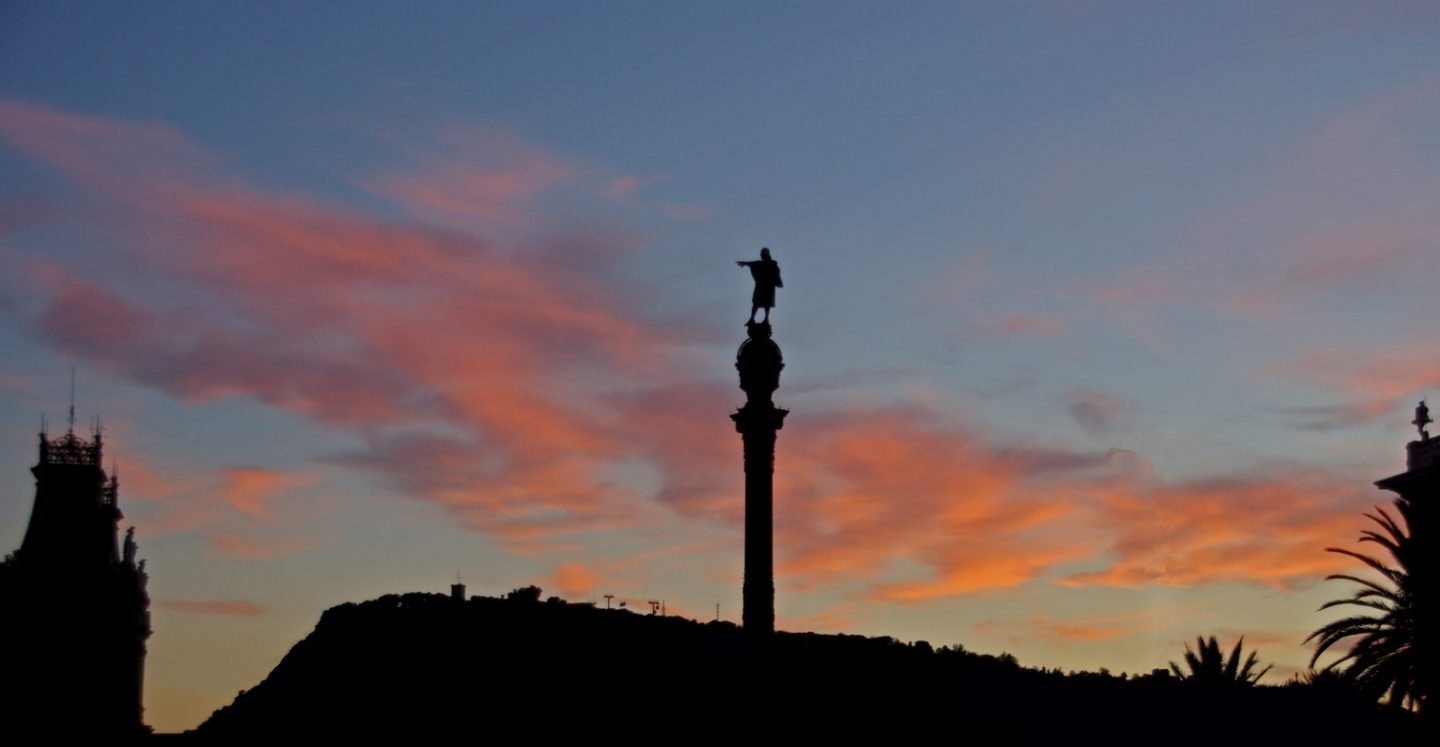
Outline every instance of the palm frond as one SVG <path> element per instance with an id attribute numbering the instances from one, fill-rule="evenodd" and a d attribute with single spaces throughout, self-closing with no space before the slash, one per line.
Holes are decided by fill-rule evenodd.
<path id="1" fill-rule="evenodd" d="M 1322 655 L 1343 641 L 1352 640 L 1349 650 L 1319 671 L 1340 673 L 1362 691 L 1378 699 L 1387 699 L 1390 703 L 1418 708 L 1428 701 L 1429 693 L 1420 689 L 1433 686 L 1420 676 L 1417 637 L 1434 635 L 1434 631 L 1420 630 L 1416 617 L 1416 589 L 1412 585 L 1412 571 L 1418 561 L 1418 550 L 1413 540 L 1413 506 L 1404 498 L 1394 501 L 1398 518 L 1380 507 L 1364 515 L 1379 528 L 1361 530 L 1359 541 L 1384 547 L 1390 558 L 1388 562 L 1357 551 L 1341 548 L 1325 549 L 1355 559 L 1382 576 L 1383 581 L 1347 574 L 1332 574 L 1326 579 L 1348 581 L 1361 587 L 1351 597 L 1325 602 L 1320 610 L 1349 605 L 1368 609 L 1369 614 L 1355 614 L 1324 625 L 1307 636 L 1305 643 L 1315 642 L 1315 651 L 1310 664 L 1313 669 Z"/>

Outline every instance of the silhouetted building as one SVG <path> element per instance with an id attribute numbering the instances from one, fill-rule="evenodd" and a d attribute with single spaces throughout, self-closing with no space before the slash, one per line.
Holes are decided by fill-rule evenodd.
<path id="1" fill-rule="evenodd" d="M 39 462 L 32 470 L 36 480 L 35 502 L 21 547 L 0 564 L 0 647 L 3 651 L 4 711 L 8 714 L 0 725 L 7 733 L 122 737 L 144 732 L 142 698 L 144 657 L 150 630 L 144 561 L 137 561 L 132 527 L 121 545 L 116 535 L 120 518 L 118 475 L 102 470 L 102 437 L 98 427 L 89 441 L 76 435 L 72 426 L 63 436 L 51 439 L 42 429 L 39 441 Z"/>
<path id="2" fill-rule="evenodd" d="M 1417 676 L 1417 681 L 1428 682 L 1440 672 L 1440 646 L 1434 646 L 1433 632 L 1440 628 L 1440 547 L 1436 544 L 1440 531 L 1440 437 L 1432 436 L 1425 427 L 1432 422 L 1423 400 L 1416 409 L 1415 424 L 1420 439 L 1407 443 L 1407 468 L 1405 472 L 1377 481 L 1377 487 L 1394 492 L 1399 496 L 1397 502 L 1407 516 L 1411 541 L 1407 592 L 1414 601 L 1414 629 L 1418 635 L 1414 643 L 1421 672 Z"/>
<path id="3" fill-rule="evenodd" d="M 773 527 L 773 492 L 774 450 L 777 434 L 788 411 L 774 406 L 772 398 L 784 365 L 780 347 L 771 339 L 772 331 L 770 322 L 747 323 L 748 337 L 738 349 L 736 362 L 741 388 L 747 395 L 747 403 L 731 417 L 743 441 L 745 480 L 745 556 L 742 621 L 753 653 L 763 653 L 774 631 Z"/>

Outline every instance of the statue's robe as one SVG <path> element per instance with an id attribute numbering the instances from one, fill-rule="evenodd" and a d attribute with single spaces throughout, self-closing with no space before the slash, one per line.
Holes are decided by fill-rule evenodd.
<path id="1" fill-rule="evenodd" d="M 748 263 L 755 285 L 752 301 L 753 307 L 769 309 L 775 307 L 775 289 L 783 286 L 778 263 L 771 259 L 762 259 Z"/>

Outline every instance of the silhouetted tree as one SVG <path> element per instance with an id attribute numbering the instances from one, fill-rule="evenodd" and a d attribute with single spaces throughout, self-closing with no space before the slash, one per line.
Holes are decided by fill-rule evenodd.
<path id="1" fill-rule="evenodd" d="M 1238 640 L 1227 659 L 1222 653 L 1217 638 L 1211 635 L 1208 640 L 1197 636 L 1197 650 L 1192 651 L 1187 643 L 1184 660 L 1189 670 L 1188 674 L 1175 662 L 1170 662 L 1170 667 L 1178 678 L 1199 684 L 1216 685 L 1236 685 L 1249 686 L 1255 684 L 1271 667 L 1267 665 L 1264 669 L 1254 671 L 1258 663 L 1257 652 L 1252 651 L 1242 666 L 1240 657 L 1243 645 L 1243 636 Z"/>
<path id="2" fill-rule="evenodd" d="M 1311 662 L 1312 667 L 1330 647 L 1347 638 L 1359 637 L 1348 653 L 1325 667 L 1325 672 L 1342 668 L 1344 673 L 1363 691 L 1421 710 L 1429 695 L 1429 685 L 1420 674 L 1420 655 L 1424 645 L 1416 640 L 1421 635 L 1434 635 L 1434 631 L 1420 631 L 1416 615 L 1416 591 L 1411 572 L 1419 564 L 1419 549 L 1412 540 L 1410 504 L 1402 500 L 1395 503 L 1404 527 L 1382 508 L 1365 515 L 1384 531 L 1364 530 L 1360 542 L 1371 542 L 1385 548 L 1393 560 L 1393 566 L 1362 553 L 1340 548 L 1330 548 L 1326 550 L 1357 559 L 1379 574 L 1381 581 L 1345 574 L 1332 574 L 1326 579 L 1351 581 L 1362 586 L 1352 597 L 1326 602 L 1320 609 L 1349 605 L 1363 607 L 1370 611 L 1331 622 L 1312 633 L 1305 641 L 1316 640 L 1317 647 Z"/>
<path id="3" fill-rule="evenodd" d="M 531 603 L 534 604 L 539 603 L 542 593 L 542 588 L 532 585 L 515 589 L 507 593 L 506 599 L 511 601 Z"/>
<path id="4" fill-rule="evenodd" d="M 1328 668 L 1317 669 L 1295 675 L 1283 685 L 1288 688 L 1305 688 L 1334 695 L 1362 697 L 1362 691 L 1357 683 L 1344 670 Z"/>

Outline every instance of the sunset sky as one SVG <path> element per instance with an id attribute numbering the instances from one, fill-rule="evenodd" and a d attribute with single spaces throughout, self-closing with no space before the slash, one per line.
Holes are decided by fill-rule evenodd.
<path id="1" fill-rule="evenodd" d="M 472 594 L 496 595 L 530 583 L 569 600 L 664 600 L 671 614 L 740 619 L 742 449 L 728 414 L 744 402 L 733 367 L 752 282 L 734 263 L 770 246 L 785 275 L 773 321 L 787 364 L 775 402 L 792 410 L 778 439 L 776 485 L 777 612 L 781 629 L 853 632 L 1014 654 L 1027 666 L 1141 672 L 1178 660 L 1196 635 L 1245 636 L 1280 683 L 1309 663 L 1303 637 L 1336 615 L 1315 608 L 1350 588 L 1321 578 L 1354 563 L 1323 548 L 1354 545 L 1370 506 L 1390 500 L 1371 483 L 1401 470 L 1415 401 L 1440 391 L 1440 42 L 1440 5 L 1430 2 L 1056 2 L 0 3 L 0 553 L 18 548 L 30 513 L 39 421 L 62 433 L 74 365 L 81 428 L 98 414 L 121 475 L 121 505 L 148 561 L 154 630 L 146 666 L 146 720 L 160 731 L 190 728 L 264 676 L 330 605 L 404 591 L 446 592 L 458 570 Z"/>

